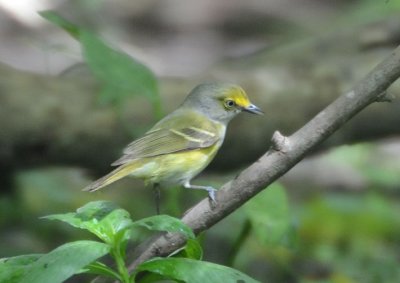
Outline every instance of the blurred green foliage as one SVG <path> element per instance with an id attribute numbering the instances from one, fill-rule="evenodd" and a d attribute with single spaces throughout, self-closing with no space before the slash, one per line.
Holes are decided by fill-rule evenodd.
<path id="1" fill-rule="evenodd" d="M 339 283 L 362 282 L 400 282 L 399 258 L 400 246 L 400 204 L 399 197 L 400 179 L 400 163 L 397 155 L 392 153 L 385 144 L 364 143 L 351 146 L 342 146 L 328 152 L 321 158 L 349 166 L 366 177 L 366 186 L 360 190 L 353 191 L 342 188 L 338 191 L 326 191 L 326 188 L 313 188 L 312 192 L 293 192 L 296 188 L 284 188 L 278 184 L 274 184 L 211 230 L 209 236 L 217 243 L 210 243 L 204 257 L 213 253 L 212 249 L 223 248 L 232 251 L 224 256 L 217 255 L 218 261 L 227 262 L 264 282 L 335 282 Z"/>
<path id="2" fill-rule="evenodd" d="M 397 267 L 398 261 L 400 230 L 400 220 L 398 216 L 400 212 L 400 204 L 375 193 L 368 193 L 361 195 L 330 194 L 312 199 L 307 206 L 300 209 L 299 216 L 301 223 L 298 231 L 301 242 L 299 249 L 299 254 L 328 267 L 333 275 L 338 274 L 351 278 L 353 282 L 395 282 L 400 280 L 400 271 Z"/>
<path id="3" fill-rule="evenodd" d="M 400 153 L 393 152 L 394 155 L 383 148 L 371 143 L 362 143 L 352 146 L 342 146 L 331 152 L 327 156 L 327 158 L 339 164 L 349 164 L 357 170 L 364 176 L 371 187 L 374 187 L 378 190 L 389 190 L 398 188 L 400 181 L 400 163 L 398 160 Z"/>
<path id="4" fill-rule="evenodd" d="M 290 215 L 286 193 L 284 188 L 276 183 L 271 185 L 268 189 L 261 193 L 255 198 L 251 199 L 243 208 L 249 221 L 250 221 L 253 232 L 260 242 L 264 243 L 266 245 L 274 245 L 287 244 L 287 236 L 290 231 Z"/>
<path id="5" fill-rule="evenodd" d="M 63 29 L 80 42 L 85 60 L 87 65 L 95 77 L 102 85 L 102 91 L 99 97 L 102 103 L 111 103 L 119 108 L 124 103 L 126 99 L 136 95 L 147 97 L 153 106 L 154 112 L 157 118 L 161 118 L 162 114 L 161 102 L 158 91 L 157 81 L 150 69 L 130 56 L 109 46 L 99 37 L 93 33 L 73 23 L 62 17 L 54 11 L 43 11 L 39 14 L 49 21 Z"/>
<path id="6" fill-rule="evenodd" d="M 388 16 L 395 15 L 400 9 L 400 1 L 394 0 L 374 1 L 376 0 L 365 0 L 361 1 L 354 1 L 353 8 L 350 14 L 344 13 L 348 19 L 346 22 L 352 21 L 360 23 L 371 22 L 376 21 L 381 19 L 385 16 L 390 17 Z"/>

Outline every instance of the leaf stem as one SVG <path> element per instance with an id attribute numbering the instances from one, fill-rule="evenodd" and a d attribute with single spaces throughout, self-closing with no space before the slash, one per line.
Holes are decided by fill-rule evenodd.
<path id="1" fill-rule="evenodd" d="M 123 255 L 121 254 L 120 249 L 119 247 L 114 247 L 116 248 L 113 248 L 111 253 L 116 262 L 118 271 L 122 280 L 122 283 L 130 283 L 130 279 L 129 272 L 126 266 Z"/>

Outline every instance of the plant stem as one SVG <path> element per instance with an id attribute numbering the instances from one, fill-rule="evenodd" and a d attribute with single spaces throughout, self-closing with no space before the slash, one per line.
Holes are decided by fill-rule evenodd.
<path id="1" fill-rule="evenodd" d="M 130 279 L 129 272 L 127 268 L 125 263 L 124 258 L 120 252 L 120 250 L 118 247 L 113 249 L 112 253 L 111 253 L 114 258 L 117 265 L 117 268 L 123 283 L 130 283 Z"/>

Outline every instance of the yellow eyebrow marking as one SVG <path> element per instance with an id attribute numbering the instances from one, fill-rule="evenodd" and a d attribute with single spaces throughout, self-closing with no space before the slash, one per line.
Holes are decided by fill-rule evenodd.
<path id="1" fill-rule="evenodd" d="M 178 135 L 186 139 L 187 140 L 194 142 L 198 142 L 199 143 L 203 142 L 203 140 L 194 138 L 179 131 L 172 129 L 170 129 L 170 131 L 177 135 Z"/>
<path id="2" fill-rule="evenodd" d="M 247 107 L 251 104 L 247 96 L 247 95 L 242 88 L 238 87 L 234 87 L 236 88 L 231 89 L 228 96 L 235 101 L 235 103 L 239 106 L 243 107 Z"/>
<path id="3" fill-rule="evenodd" d="M 215 134 L 209 131 L 199 128 L 191 126 L 191 127 L 188 128 L 191 129 L 197 132 L 199 132 L 206 135 L 213 137 L 215 137 Z"/>
<path id="4" fill-rule="evenodd" d="M 248 107 L 250 104 L 249 100 L 245 98 L 241 98 L 243 97 L 235 99 L 236 104 L 243 107 Z"/>

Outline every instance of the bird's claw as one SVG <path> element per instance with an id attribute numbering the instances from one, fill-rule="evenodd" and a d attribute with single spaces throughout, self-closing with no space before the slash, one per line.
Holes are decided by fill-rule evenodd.
<path id="1" fill-rule="evenodd" d="M 211 200 L 213 204 L 216 204 L 217 203 L 216 200 L 215 194 L 217 190 L 215 188 L 211 187 L 207 187 L 207 189 L 206 189 L 208 193 L 209 197 Z"/>

